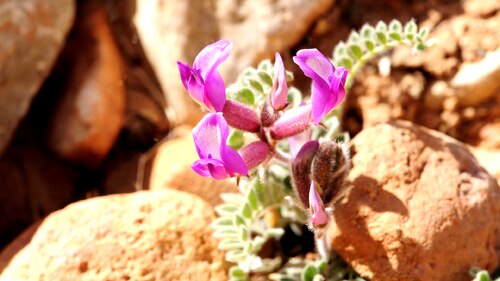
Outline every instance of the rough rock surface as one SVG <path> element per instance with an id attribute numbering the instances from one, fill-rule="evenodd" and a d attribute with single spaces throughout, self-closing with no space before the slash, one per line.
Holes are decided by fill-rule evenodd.
<path id="1" fill-rule="evenodd" d="M 112 147 L 123 125 L 125 108 L 125 91 L 123 85 L 123 61 L 120 53 L 113 38 L 106 14 L 105 9 L 85 6 L 79 14 L 75 29 L 70 38 L 65 54 L 71 62 L 65 70 L 70 74 L 63 98 L 55 111 L 52 124 L 49 131 L 48 142 L 51 148 L 62 158 L 81 164 L 92 167 L 98 166 Z M 83 47 L 86 52 L 81 52 Z"/>
<path id="2" fill-rule="evenodd" d="M 223 253 L 216 249 L 216 242 L 212 236 L 212 230 L 208 225 L 215 216 L 206 203 L 193 195 L 173 190 L 138 192 L 130 194 L 106 196 L 78 202 L 50 215 L 46 218 L 29 244 L 15 256 L 0 276 L 0 280 L 52 280 L 90 280 L 94 281 L 131 280 L 210 280 L 217 281 L 226 279 L 226 270 Z"/>
<path id="3" fill-rule="evenodd" d="M 273 57 L 274 52 L 283 50 L 292 46 L 300 40 L 313 22 L 319 15 L 327 11 L 334 1 L 329 0 L 253 1 L 226 0 L 220 1 L 211 0 L 205 1 L 190 0 L 186 1 L 164 0 L 137 0 L 137 12 L 135 21 L 141 41 L 154 69 L 167 96 L 169 105 L 173 107 L 177 121 L 195 123 L 200 119 L 201 113 L 195 103 L 190 100 L 181 83 L 176 63 L 177 60 L 192 63 L 197 53 L 206 45 L 223 38 L 231 40 L 235 43 L 231 56 L 221 68 L 221 72 L 226 82 L 232 82 L 241 70 L 264 59 Z"/>
<path id="4" fill-rule="evenodd" d="M 497 183 L 479 164 L 463 144 L 443 134 L 416 126 L 409 122 L 397 121 L 389 124 L 381 124 L 364 130 L 352 140 L 353 167 L 348 179 L 353 188 L 343 201 L 337 205 L 334 214 L 335 221 L 328 230 L 334 249 L 352 265 L 356 271 L 374 281 L 409 280 L 437 280 L 448 281 L 470 280 L 468 273 L 469 267 L 476 266 L 492 270 L 498 266 L 500 251 L 500 188 Z"/>
<path id="5" fill-rule="evenodd" d="M 234 180 L 229 179 L 217 181 L 211 178 L 206 178 L 199 175 L 192 170 L 191 166 L 199 157 L 196 151 L 190 130 L 186 128 L 178 128 L 173 134 L 178 136 L 166 141 L 160 145 L 153 161 L 151 170 L 151 175 L 149 181 L 149 188 L 153 190 L 168 188 L 172 188 L 195 194 L 205 200 L 214 207 L 222 202 L 220 194 L 226 192 L 236 192 L 238 189 Z"/>
<path id="6" fill-rule="evenodd" d="M 8 0 L 0 2 L 0 25 L 2 29 L 0 34 L 0 89 L 0 155 L 9 142 L 21 118 L 26 114 L 32 99 L 49 73 L 64 43 L 67 34 L 73 22 L 75 10 L 75 0 L 56 0 L 52 1 L 36 0 L 25 1 Z"/>

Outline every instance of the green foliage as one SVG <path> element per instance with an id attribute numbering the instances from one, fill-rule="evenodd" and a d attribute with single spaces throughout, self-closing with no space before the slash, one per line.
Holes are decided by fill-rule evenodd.
<path id="1" fill-rule="evenodd" d="M 348 76 L 346 84 L 346 90 L 349 88 L 355 75 L 362 65 L 377 55 L 391 48 L 402 45 L 413 46 L 414 51 L 422 51 L 434 44 L 434 40 L 427 40 L 428 33 L 427 29 L 419 29 L 414 20 L 410 21 L 404 25 L 397 20 L 393 20 L 388 25 L 383 22 L 378 22 L 375 27 L 365 24 L 358 32 L 352 31 L 345 43 L 342 41 L 334 48 L 333 55 L 333 62 L 336 67 L 343 66 L 351 70 Z"/>
<path id="2" fill-rule="evenodd" d="M 472 281 L 500 281 L 500 277 L 493 279 L 487 271 L 480 268 L 474 267 L 469 270 L 470 275 L 474 278 L 473 279 Z"/>

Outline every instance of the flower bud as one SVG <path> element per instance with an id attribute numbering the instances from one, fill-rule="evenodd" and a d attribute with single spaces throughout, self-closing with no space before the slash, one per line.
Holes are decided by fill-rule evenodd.
<path id="1" fill-rule="evenodd" d="M 328 214 L 325 209 L 324 204 L 315 186 L 314 181 L 312 181 L 309 192 L 309 210 L 311 214 L 311 224 L 315 227 L 324 227 L 328 222 Z"/>
<path id="2" fill-rule="evenodd" d="M 227 100 L 224 106 L 223 111 L 223 115 L 228 124 L 233 127 L 244 131 L 253 132 L 260 132 L 260 124 L 259 117 L 255 111 L 248 107 L 240 103 L 231 100 Z"/>
<path id="3" fill-rule="evenodd" d="M 326 206 L 330 205 L 338 200 L 343 193 L 345 186 L 343 183 L 346 176 L 350 168 L 350 160 L 346 149 L 340 144 L 333 141 L 321 143 L 312 162 L 311 170 L 312 180 L 316 183 L 316 187 L 323 201 Z"/>
<path id="4" fill-rule="evenodd" d="M 262 141 L 255 141 L 242 148 L 239 152 L 246 164 L 249 170 L 253 169 L 262 163 L 270 154 L 270 150 L 268 144 Z"/>
<path id="5" fill-rule="evenodd" d="M 266 101 L 263 107 L 262 106 L 261 117 L 261 122 L 263 127 L 269 127 L 273 125 L 275 121 L 279 118 L 279 114 L 276 113 L 274 109 L 271 105 L 269 101 Z"/>
<path id="6" fill-rule="evenodd" d="M 274 139 L 279 140 L 296 135 L 304 131 L 310 127 L 312 121 L 311 116 L 311 111 L 312 109 L 310 105 L 306 105 L 291 109 L 285 112 L 274 124 L 271 128 L 271 137 Z"/>
<path id="7" fill-rule="evenodd" d="M 291 166 L 292 174 L 292 182 L 296 193 L 304 207 L 307 208 L 309 207 L 309 195 L 311 183 L 311 166 L 314 158 L 320 146 L 318 141 L 309 141 L 302 146 L 297 155 L 293 161 Z"/>

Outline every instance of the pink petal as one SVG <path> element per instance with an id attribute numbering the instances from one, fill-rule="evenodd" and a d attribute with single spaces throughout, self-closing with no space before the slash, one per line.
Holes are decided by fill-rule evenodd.
<path id="1" fill-rule="evenodd" d="M 312 111 L 312 116 L 313 120 L 316 125 L 320 123 L 322 119 L 328 112 L 332 108 L 327 107 L 330 106 L 329 101 L 332 97 L 328 84 L 321 80 L 313 80 L 312 87 L 311 95 Z"/>
<path id="2" fill-rule="evenodd" d="M 188 65 L 181 62 L 177 62 L 182 81 L 184 86 L 192 98 L 199 104 L 203 107 L 207 107 L 204 101 L 204 82 L 199 72 L 192 68 Z"/>
<path id="3" fill-rule="evenodd" d="M 288 91 L 286 74 L 281 56 L 277 51 L 275 57 L 273 85 L 271 93 L 271 99 L 272 105 L 275 110 L 278 110 L 282 108 L 286 105 L 288 97 Z"/>
<path id="4" fill-rule="evenodd" d="M 226 90 L 224 82 L 222 78 L 219 73 L 215 69 L 208 74 L 205 81 L 204 94 L 204 101 L 209 107 L 213 111 L 218 112 L 222 112 L 224 105 L 226 102 Z"/>
<path id="5" fill-rule="evenodd" d="M 192 133 L 196 149 L 200 158 L 211 158 L 220 159 L 221 155 L 220 156 L 221 147 L 225 146 L 229 132 L 229 128 L 226 122 L 221 113 L 210 113 L 205 115 L 201 121 L 193 128 Z"/>
<path id="6" fill-rule="evenodd" d="M 335 69 L 331 61 L 327 58 L 320 52 L 316 49 L 304 49 L 298 51 L 296 56 L 293 57 L 294 62 L 299 66 L 306 76 L 314 80 L 321 79 L 324 81 L 328 81 L 328 77 L 333 75 Z"/>
<path id="7" fill-rule="evenodd" d="M 207 78 L 207 75 L 215 69 L 221 63 L 227 59 L 232 49 L 232 43 L 227 40 L 221 40 L 207 46 L 202 49 L 195 59 L 193 64 L 193 68 L 200 69 L 202 77 Z"/>
<path id="8" fill-rule="evenodd" d="M 314 226 L 318 226 L 321 227 L 326 225 L 328 221 L 328 215 L 325 210 L 323 202 L 319 194 L 314 186 L 314 182 L 312 180 L 309 195 L 309 203 L 311 214 L 311 221 Z"/>
<path id="9" fill-rule="evenodd" d="M 230 146 L 224 145 L 221 150 L 221 158 L 224 163 L 225 167 L 231 172 L 237 173 L 241 175 L 248 175 L 248 169 L 246 164 L 242 157 L 232 148 Z"/>
<path id="10" fill-rule="evenodd" d="M 210 177 L 219 180 L 227 178 L 231 176 L 228 172 L 224 165 L 223 161 L 216 159 L 201 159 L 193 162 L 192 168 L 195 172 L 205 177 Z"/>
<path id="11" fill-rule="evenodd" d="M 288 138 L 289 147 L 293 157 L 296 158 L 297 154 L 303 145 L 307 142 L 311 140 L 312 130 L 310 129 L 306 129 L 305 131 L 297 135 Z"/>

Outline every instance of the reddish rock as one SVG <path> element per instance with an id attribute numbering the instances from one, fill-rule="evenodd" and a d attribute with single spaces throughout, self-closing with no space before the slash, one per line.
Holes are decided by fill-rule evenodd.
<path id="1" fill-rule="evenodd" d="M 499 265 L 500 245 L 500 188 L 495 179 L 484 170 L 464 145 L 446 135 L 401 121 L 388 124 L 381 124 L 364 130 L 352 140 L 352 160 L 353 166 L 347 181 L 354 186 L 351 191 L 336 207 L 334 214 L 335 221 L 331 226 L 328 233 L 333 247 L 357 272 L 373 281 L 412 280 L 437 280 L 448 281 L 471 280 L 468 271 L 474 265 L 490 270 L 495 269 Z"/>
<path id="2" fill-rule="evenodd" d="M 222 201 L 220 197 L 220 193 L 236 192 L 238 188 L 235 183 L 234 179 L 223 180 L 217 181 L 213 179 L 200 176 L 191 169 L 191 166 L 199 157 L 196 151 L 192 137 L 191 132 L 188 128 L 180 128 L 175 131 L 172 139 L 166 141 L 159 146 L 152 162 L 151 175 L 149 179 L 149 188 L 153 190 L 168 188 L 173 188 L 195 194 L 205 200 L 213 206 L 219 205 Z"/>
<path id="3" fill-rule="evenodd" d="M 123 85 L 123 62 L 119 51 L 113 39 L 105 11 L 101 8 L 88 7 L 84 8 L 78 16 L 76 27 L 70 39 L 66 56 L 72 57 L 72 64 L 68 66 L 69 80 L 65 93 L 59 105 L 56 109 L 48 135 L 48 144 L 61 158 L 91 167 L 97 167 L 108 153 L 115 141 L 123 125 L 125 105 L 125 93 Z"/>
<path id="4" fill-rule="evenodd" d="M 52 1 L 36 0 L 23 1 L 13 0 L 5 0 L 0 2 L 0 24 L 1 28 L 0 37 L 0 92 L 0 155 L 9 143 L 20 120 L 27 112 L 32 99 L 51 70 L 62 47 L 73 21 L 75 12 L 75 0 L 56 0 Z"/>
<path id="5" fill-rule="evenodd" d="M 94 281 L 129 280 L 194 280 L 198 281 L 209 280 L 217 281 L 226 279 L 227 268 L 224 262 L 224 254 L 216 249 L 216 243 L 209 224 L 216 217 L 209 205 L 197 197 L 186 193 L 172 190 L 162 190 L 100 197 L 78 202 L 52 214 L 45 219 L 28 245 L 13 258 L 0 276 L 0 280 L 52 280 L 90 280 Z"/>

